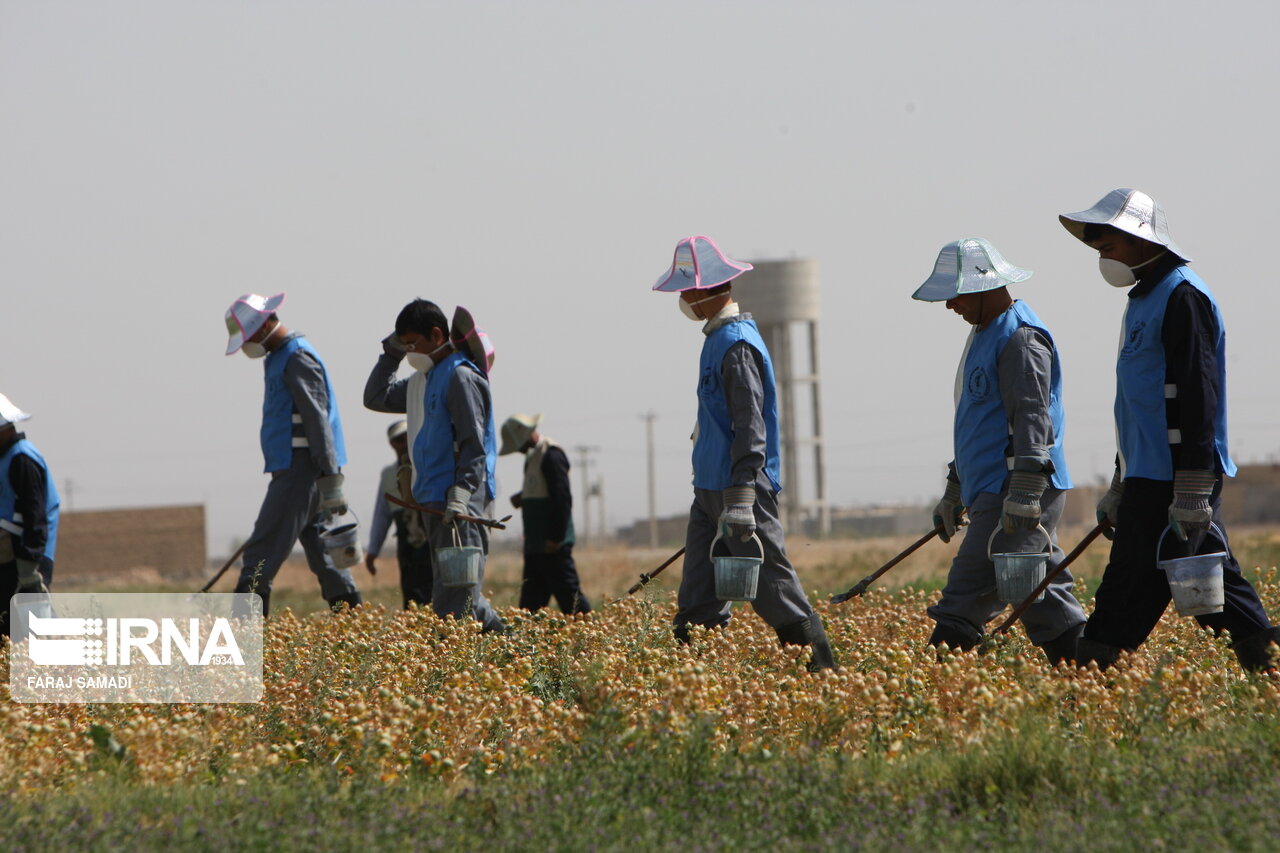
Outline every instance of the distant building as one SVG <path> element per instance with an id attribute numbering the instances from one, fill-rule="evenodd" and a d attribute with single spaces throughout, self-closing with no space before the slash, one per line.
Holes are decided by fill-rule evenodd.
<path id="1" fill-rule="evenodd" d="M 205 514 L 203 504 L 90 511 L 64 511 L 60 517 L 54 575 L 54 590 L 65 584 L 78 586 L 99 581 L 181 579 L 205 574 L 207 568 Z"/>

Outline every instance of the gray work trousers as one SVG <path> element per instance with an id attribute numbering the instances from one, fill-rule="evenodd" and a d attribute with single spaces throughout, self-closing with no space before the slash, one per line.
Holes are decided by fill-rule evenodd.
<path id="1" fill-rule="evenodd" d="M 293 450 L 290 469 L 273 472 L 251 536 L 245 546 L 240 579 L 236 587 L 236 592 L 259 592 L 266 600 L 282 563 L 288 558 L 296 543 L 301 543 L 310 569 L 319 581 L 323 597 L 330 602 L 342 596 L 356 594 L 357 588 L 350 570 L 336 568 L 321 543 L 322 517 L 318 511 L 319 496 L 316 482 L 321 473 L 307 449 Z"/>
<path id="2" fill-rule="evenodd" d="M 722 492 L 695 488 L 688 525 L 682 577 L 678 593 L 678 611 L 673 622 L 677 629 L 689 624 L 717 627 L 729 622 L 731 603 L 716 598 L 713 566 L 710 555 L 723 505 Z M 763 545 L 764 557 L 757 587 L 757 597 L 749 604 L 773 628 L 794 624 L 808 617 L 814 611 L 786 554 L 783 529 L 778 516 L 776 497 L 772 492 L 757 485 L 755 509 L 756 533 Z M 716 544 L 717 555 L 758 556 L 759 551 L 754 541 L 742 542 L 725 538 Z"/>
<path id="3" fill-rule="evenodd" d="M 453 531 L 456 525 L 445 525 L 439 516 L 422 514 L 429 543 L 433 549 L 456 545 L 481 547 L 483 551 L 478 584 L 465 587 L 445 587 L 437 558 L 432 587 L 432 604 L 434 612 L 441 617 L 451 615 L 460 620 L 471 614 L 482 626 L 485 631 L 503 631 L 505 625 L 482 591 L 484 579 L 484 560 L 487 556 L 488 544 L 487 528 L 472 522 L 456 521 L 458 538 L 455 542 Z M 485 507 L 474 500 L 467 513 L 479 517 L 485 516 Z M 430 502 L 429 507 L 443 509 L 443 504 Z"/>
<path id="4" fill-rule="evenodd" d="M 999 527 L 1004 495 L 983 492 L 968 509 L 970 522 L 951 566 L 941 600 L 926 611 L 933 620 L 968 635 L 976 643 L 984 632 L 984 626 L 1002 612 L 1007 605 L 996 597 L 995 567 L 988 556 L 988 542 L 993 532 Z M 1046 590 L 1042 601 L 1028 607 L 1020 619 L 1032 643 L 1041 645 L 1059 637 L 1069 629 L 1087 621 L 1083 609 L 1072 593 L 1073 581 L 1069 570 L 1064 570 Z M 1051 548 L 1046 570 L 1051 573 L 1065 556 L 1057 543 L 1056 527 L 1065 506 L 1066 492 L 1050 488 L 1041 497 L 1042 516 L 1040 522 L 1050 536 Z M 997 534 L 994 547 L 995 554 L 1033 550 L 1044 545 L 1041 533 L 1020 530 L 1011 535 Z"/>

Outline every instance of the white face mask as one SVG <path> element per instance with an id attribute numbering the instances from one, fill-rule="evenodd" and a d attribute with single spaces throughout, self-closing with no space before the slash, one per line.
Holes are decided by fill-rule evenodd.
<path id="1" fill-rule="evenodd" d="M 1163 256 L 1165 252 L 1161 253 L 1140 264 L 1131 267 L 1117 260 L 1104 258 L 1099 258 L 1099 269 L 1102 276 L 1113 287 L 1124 288 L 1135 284 L 1137 280 L 1134 271 L 1144 267 Z"/>
<path id="2" fill-rule="evenodd" d="M 683 298 L 679 298 L 680 309 L 682 314 L 689 319 L 695 321 L 704 321 L 708 318 L 699 317 L 693 310 L 693 306 L 701 304 L 718 298 L 719 294 L 706 297 L 702 299 L 691 302 L 686 302 Z"/>
<path id="3" fill-rule="evenodd" d="M 251 359 L 259 359 L 264 357 L 268 353 L 263 344 L 258 342 L 247 341 L 242 344 L 241 351 L 246 356 Z"/>
<path id="4" fill-rule="evenodd" d="M 435 364 L 429 354 L 415 352 L 411 352 L 406 355 L 406 360 L 412 368 L 424 374 L 428 373 Z"/>

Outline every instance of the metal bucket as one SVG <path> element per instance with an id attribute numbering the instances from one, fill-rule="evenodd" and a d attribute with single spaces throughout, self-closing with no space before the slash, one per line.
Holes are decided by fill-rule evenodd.
<path id="1" fill-rule="evenodd" d="M 1002 528 L 997 526 L 988 541 L 988 556 L 994 565 L 997 597 L 1003 602 L 1017 604 L 1023 602 L 1045 578 L 1047 561 L 1052 547 L 1052 541 L 1043 526 L 1037 525 L 1037 530 L 1044 534 L 1046 541 L 1043 551 L 1033 552 L 991 553 L 996 535 L 1002 532 Z M 1038 603 L 1044 599 L 1045 593 L 1043 589 L 1033 602 Z"/>
<path id="2" fill-rule="evenodd" d="M 710 554 L 714 569 L 716 597 L 723 601 L 752 601 L 756 597 L 760 567 L 763 563 L 764 551 L 762 543 L 757 535 L 753 534 L 751 538 L 760 550 L 760 557 L 715 556 L 714 552 L 716 544 L 723 539 L 718 532 L 711 545 Z"/>
<path id="3" fill-rule="evenodd" d="M 483 554 L 483 548 L 476 546 L 461 546 L 456 526 L 452 527 L 454 545 L 436 548 L 436 570 L 439 574 L 443 586 L 450 588 L 470 587 L 479 583 Z"/>
<path id="4" fill-rule="evenodd" d="M 358 520 L 353 513 L 347 513 L 335 520 L 345 519 L 349 515 L 351 521 L 344 521 L 322 531 L 320 535 L 321 544 L 337 569 L 344 569 L 357 565 L 363 557 L 362 549 L 359 540 Z"/>
<path id="5" fill-rule="evenodd" d="M 1225 551 L 1165 560 L 1159 560 L 1160 548 L 1172 527 L 1166 527 L 1157 543 L 1157 567 L 1166 573 L 1175 608 L 1181 616 L 1197 616 L 1223 612 L 1225 600 L 1223 578 L 1223 564 L 1228 555 Z M 1212 523 L 1210 529 L 1217 530 L 1220 540 L 1225 541 L 1222 531 Z"/>

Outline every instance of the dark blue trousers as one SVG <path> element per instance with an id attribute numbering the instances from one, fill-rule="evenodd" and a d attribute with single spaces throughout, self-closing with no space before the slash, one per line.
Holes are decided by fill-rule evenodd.
<path id="1" fill-rule="evenodd" d="M 1168 523 L 1168 510 L 1173 498 L 1173 482 L 1136 478 L 1126 479 L 1108 565 L 1096 593 L 1096 606 L 1085 627 L 1084 639 L 1133 650 L 1145 641 L 1170 602 L 1171 592 L 1164 572 L 1157 568 L 1157 544 Z M 1197 549 L 1197 554 L 1223 550 L 1229 552 L 1223 566 L 1225 605 L 1222 613 L 1195 617 L 1201 625 L 1219 631 L 1228 630 L 1236 643 L 1272 626 L 1254 588 L 1243 576 L 1231 549 L 1219 514 L 1222 482 L 1220 477 L 1211 499 L 1215 522 L 1222 536 L 1211 530 Z M 1171 559 L 1190 555 L 1188 545 L 1171 532 L 1165 538 L 1159 559 Z"/>

